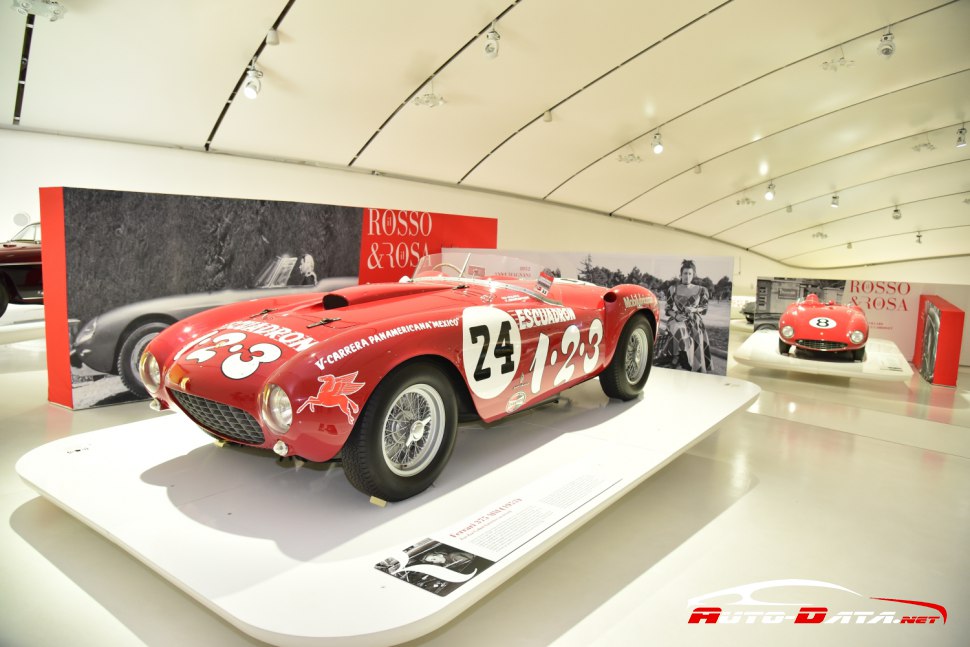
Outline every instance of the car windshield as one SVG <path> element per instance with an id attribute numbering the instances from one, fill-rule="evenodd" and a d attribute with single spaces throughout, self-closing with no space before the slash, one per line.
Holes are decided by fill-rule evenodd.
<path id="1" fill-rule="evenodd" d="M 503 255 L 499 253 L 491 254 L 483 252 L 444 252 L 425 256 L 418 262 L 413 275 L 413 281 L 444 280 L 455 281 L 493 286 L 498 283 L 504 287 L 525 293 L 541 300 L 556 303 L 560 302 L 560 289 L 555 282 L 560 280 L 540 264 L 527 260 Z"/>
<path id="2" fill-rule="evenodd" d="M 41 232 L 39 223 L 34 223 L 26 226 L 22 229 L 9 240 L 13 241 L 41 242 Z"/>

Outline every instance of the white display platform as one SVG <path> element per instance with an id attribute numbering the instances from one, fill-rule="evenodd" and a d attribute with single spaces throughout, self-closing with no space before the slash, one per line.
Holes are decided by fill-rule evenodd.
<path id="1" fill-rule="evenodd" d="M 822 375 L 886 381 L 905 381 L 912 377 L 914 370 L 893 341 L 871 337 L 867 342 L 865 358 L 861 363 L 846 358 L 841 352 L 838 357 L 824 357 L 819 353 L 810 355 L 794 349 L 788 356 L 780 354 L 778 344 L 779 336 L 776 330 L 760 330 L 751 334 L 734 353 L 733 357 L 738 363 L 754 367 L 794 371 Z"/>
<path id="2" fill-rule="evenodd" d="M 43 337 L 45 333 L 44 307 L 40 305 L 9 304 L 5 313 L 0 319 L 0 345 L 14 343 Z"/>
<path id="3" fill-rule="evenodd" d="M 423 636 L 448 622 L 717 427 L 732 414 L 743 410 L 757 398 L 761 388 L 743 380 L 654 368 L 643 397 L 629 404 L 606 399 L 595 380 L 566 391 L 560 401 L 491 425 L 462 425 L 453 457 L 435 487 L 407 501 L 379 508 L 349 485 L 339 466 L 283 465 L 262 452 L 219 447 L 180 414 L 162 414 L 158 418 L 60 439 L 28 452 L 16 465 L 17 472 L 31 487 L 120 546 L 245 633 L 276 645 L 391 645 Z M 426 547 L 452 564 L 447 568 L 405 553 L 416 546 Z M 407 565 L 393 576 L 375 567 L 381 563 Z"/>

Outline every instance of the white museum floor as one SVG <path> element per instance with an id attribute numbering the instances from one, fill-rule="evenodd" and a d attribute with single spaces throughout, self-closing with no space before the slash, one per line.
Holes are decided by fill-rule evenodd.
<path id="1" fill-rule="evenodd" d="M 970 371 L 963 369 L 957 390 L 927 386 L 918 375 L 905 382 L 877 382 L 742 366 L 728 359 L 729 376 L 753 382 L 763 389 L 757 401 L 445 626 L 407 645 L 704 645 L 708 644 L 965 645 L 970 634 L 970 408 Z M 144 403 L 73 412 L 46 404 L 45 355 L 41 339 L 0 346 L 0 508 L 7 522 L 0 531 L 0 645 L 259 645 L 105 538 L 38 495 L 18 478 L 13 465 L 29 450 L 59 438 L 155 417 Z M 816 629 L 794 620 L 803 606 L 828 608 L 827 620 Z M 724 609 L 718 624 L 689 624 L 693 609 L 714 606 Z M 686 393 L 662 406 L 685 411 L 707 405 Z M 750 597 L 726 594 L 725 590 L 761 588 Z M 732 330 L 732 348 L 746 337 Z M 380 616 L 378 606 L 360 613 Z M 897 621 L 909 616 L 918 627 Z M 889 615 L 898 622 L 873 622 Z"/>

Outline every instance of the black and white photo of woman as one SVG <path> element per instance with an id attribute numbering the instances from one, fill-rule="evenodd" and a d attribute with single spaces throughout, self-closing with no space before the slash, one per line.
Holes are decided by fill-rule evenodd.
<path id="1" fill-rule="evenodd" d="M 703 373 L 712 372 L 712 364 L 710 342 L 702 317 L 707 313 L 710 296 L 707 288 L 694 282 L 697 271 L 695 263 L 686 259 L 681 262 L 679 280 L 668 289 L 664 314 L 666 325 L 666 334 L 658 353 L 657 365 L 665 365 Z"/>

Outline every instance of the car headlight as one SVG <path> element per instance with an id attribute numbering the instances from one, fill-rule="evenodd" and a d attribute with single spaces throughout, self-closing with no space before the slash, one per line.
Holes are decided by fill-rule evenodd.
<path id="1" fill-rule="evenodd" d="M 781 328 L 780 333 L 784 338 L 789 339 L 793 337 L 794 333 L 794 329 L 791 325 L 786 325 Z"/>
<path id="2" fill-rule="evenodd" d="M 142 355 L 139 361 L 139 374 L 147 390 L 154 395 L 159 390 L 161 383 L 161 372 L 158 362 L 150 352 L 145 351 Z"/>
<path id="3" fill-rule="evenodd" d="M 95 317 L 82 326 L 74 341 L 74 345 L 81 345 L 91 340 L 96 331 L 98 321 L 97 317 Z"/>
<path id="4" fill-rule="evenodd" d="M 855 344 L 859 344 L 863 342 L 865 338 L 865 334 L 863 332 L 858 330 L 855 330 L 850 333 L 849 337 L 851 342 Z"/>
<path id="5" fill-rule="evenodd" d="M 291 426 L 293 414 L 291 403 L 285 391 L 276 384 L 267 384 L 263 390 L 260 400 L 261 415 L 263 420 L 272 431 L 278 434 L 285 434 Z"/>

